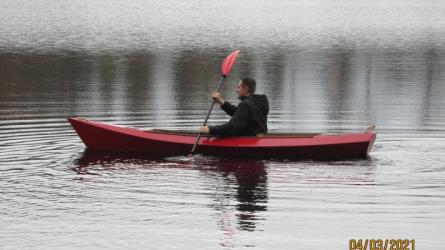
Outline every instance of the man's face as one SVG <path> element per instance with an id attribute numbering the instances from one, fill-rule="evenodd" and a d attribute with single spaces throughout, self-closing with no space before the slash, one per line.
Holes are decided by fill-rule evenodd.
<path id="1" fill-rule="evenodd" d="M 247 96 L 249 95 L 249 92 L 248 87 L 243 84 L 242 81 L 238 81 L 240 82 L 238 83 L 236 88 L 236 92 L 238 96 L 238 97 Z"/>

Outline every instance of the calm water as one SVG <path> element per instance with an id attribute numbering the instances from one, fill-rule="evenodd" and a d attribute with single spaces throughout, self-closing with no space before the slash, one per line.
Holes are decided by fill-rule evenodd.
<path id="1" fill-rule="evenodd" d="M 129 1 L 14 1 L 2 0 L 0 4 L 0 249 L 343 249 L 347 249 L 350 238 L 416 239 L 417 249 L 443 249 L 445 226 L 445 4 L 441 1 L 249 1 Z M 236 102 L 234 90 L 237 79 L 248 75 L 257 78 L 258 92 L 268 94 L 271 104 L 269 126 L 272 131 L 340 133 L 362 131 L 370 124 L 376 124 L 378 137 L 370 156 L 367 160 L 326 162 L 306 161 L 221 159 L 197 156 L 192 160 L 185 157 L 155 159 L 88 152 L 66 121 L 66 116 L 78 116 L 140 128 L 194 129 L 202 122 L 209 104 L 207 96 L 216 88 L 220 64 L 225 55 L 240 48 L 241 54 L 222 92 L 225 98 Z M 217 124 L 228 119 L 221 111 L 215 109 L 210 124 Z"/>

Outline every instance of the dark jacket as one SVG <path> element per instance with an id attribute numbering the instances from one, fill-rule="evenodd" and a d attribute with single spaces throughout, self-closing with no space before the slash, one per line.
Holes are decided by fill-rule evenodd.
<path id="1" fill-rule="evenodd" d="M 255 136 L 259 133 L 267 133 L 267 117 L 269 110 L 269 103 L 266 95 L 260 95 L 255 94 L 242 98 L 241 101 L 237 107 L 225 101 L 221 107 L 226 113 L 233 117 L 227 123 L 217 126 L 209 126 L 209 132 L 211 135 L 230 136 Z"/>

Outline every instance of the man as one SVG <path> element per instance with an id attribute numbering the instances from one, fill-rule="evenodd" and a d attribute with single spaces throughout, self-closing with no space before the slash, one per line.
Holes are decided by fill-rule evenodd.
<path id="1" fill-rule="evenodd" d="M 225 111 L 232 118 L 227 123 L 217 126 L 202 126 L 198 128 L 198 133 L 222 136 L 255 136 L 259 133 L 267 133 L 267 117 L 269 110 L 269 103 L 266 95 L 261 95 L 255 94 L 256 84 L 254 79 L 247 77 L 241 80 L 237 85 L 236 90 L 238 97 L 241 101 L 237 107 L 233 105 L 221 98 L 220 93 L 216 92 L 211 95 L 214 102 L 220 104 L 221 109 Z"/>

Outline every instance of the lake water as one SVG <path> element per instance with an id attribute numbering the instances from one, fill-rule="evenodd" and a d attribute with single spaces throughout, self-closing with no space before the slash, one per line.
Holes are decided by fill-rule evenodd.
<path id="1" fill-rule="evenodd" d="M 445 3 L 441 1 L 253 1 L 177 1 L 108 1 L 2 0 L 0 7 L 0 249 L 348 249 L 350 239 L 415 239 L 417 249 L 444 249 L 445 222 Z M 201 124 L 209 105 L 208 95 L 217 88 L 221 60 L 236 48 L 242 51 L 222 91 L 223 97 L 236 103 L 235 84 L 240 77 L 251 76 L 257 80 L 259 93 L 268 94 L 271 105 L 268 125 L 271 131 L 340 133 L 364 131 L 368 125 L 375 124 L 378 137 L 368 159 L 352 161 L 235 160 L 197 156 L 192 160 L 185 157 L 155 159 L 88 152 L 65 118 L 75 116 L 140 128 L 193 129 Z M 228 119 L 222 111 L 215 109 L 209 124 L 218 124 Z"/>

